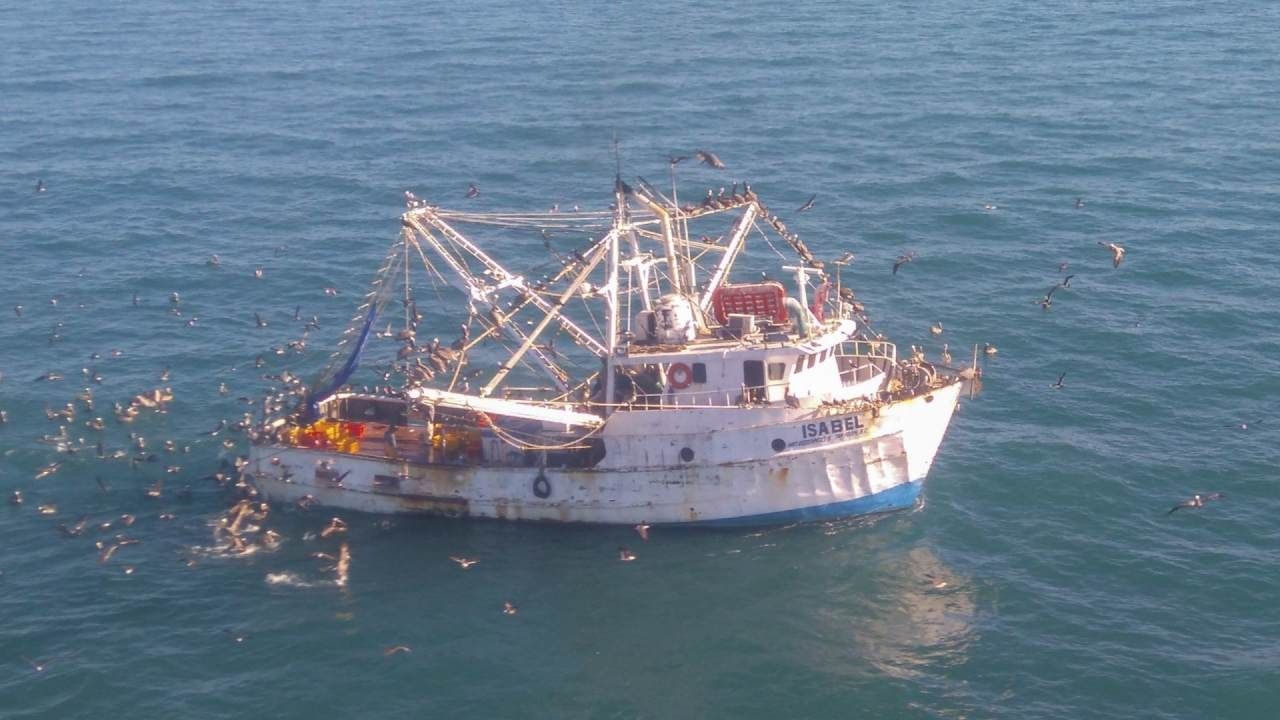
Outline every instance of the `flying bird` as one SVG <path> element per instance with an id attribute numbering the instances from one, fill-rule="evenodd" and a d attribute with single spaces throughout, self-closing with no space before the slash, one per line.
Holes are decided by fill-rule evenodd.
<path id="1" fill-rule="evenodd" d="M 1055 383 L 1050 386 L 1053 389 L 1061 389 L 1064 387 L 1063 380 L 1065 377 L 1066 372 L 1062 372 Z"/>
<path id="2" fill-rule="evenodd" d="M 813 208 L 815 204 L 816 194 L 814 194 L 807 200 L 806 200 L 804 204 L 798 208 L 796 212 L 804 212 L 809 210 Z"/>
<path id="3" fill-rule="evenodd" d="M 479 562 L 477 560 L 459 556 L 450 556 L 449 559 L 459 565 L 463 570 L 467 569 Z"/>
<path id="4" fill-rule="evenodd" d="M 703 150 L 698 150 L 694 152 L 697 160 L 704 164 L 716 169 L 725 169 L 725 165 L 715 153 Z"/>
<path id="5" fill-rule="evenodd" d="M 464 196 L 468 199 L 473 199 L 479 196 L 480 192 L 479 188 L 473 183 L 470 183 L 466 192 Z"/>
<path id="6" fill-rule="evenodd" d="M 634 526 L 634 529 L 643 541 L 648 541 L 649 537 L 649 531 L 651 527 L 648 523 L 643 523 L 643 522 Z"/>
<path id="7" fill-rule="evenodd" d="M 900 268 L 902 266 L 913 261 L 916 257 L 916 252 L 909 252 L 897 257 L 893 265 L 893 269 L 892 274 L 896 275 Z"/>
<path id="8" fill-rule="evenodd" d="M 1170 514 L 1184 508 L 1197 509 L 1203 507 L 1206 502 L 1221 499 L 1226 497 L 1225 493 L 1217 492 L 1211 493 L 1198 493 L 1194 495 L 1189 499 L 1180 502 L 1171 508 L 1166 514 Z"/>
<path id="9" fill-rule="evenodd" d="M 1098 241 L 1098 245 L 1108 248 L 1112 254 L 1113 260 L 1113 267 L 1118 268 L 1123 261 L 1127 250 L 1122 246 L 1118 244 Z"/>
<path id="10" fill-rule="evenodd" d="M 1075 274 L 1071 274 L 1065 276 L 1063 280 L 1059 284 L 1059 286 L 1065 288 L 1069 287 L 1070 280 L 1076 276 Z"/>

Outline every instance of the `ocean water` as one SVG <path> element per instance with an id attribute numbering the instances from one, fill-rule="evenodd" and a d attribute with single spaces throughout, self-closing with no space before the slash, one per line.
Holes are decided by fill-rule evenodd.
<path id="1" fill-rule="evenodd" d="M 549 717 L 1272 718 L 1280 704 L 1280 551 L 1276 398 L 1280 391 L 1280 245 L 1278 5 L 1262 2 L 850 3 L 718 3 L 689 6 L 622 3 L 178 3 L 13 3 L 0 7 L 0 311 L 0 490 L 25 492 L 25 505 L 0 507 L 0 716 L 7 718 L 196 717 Z M 682 168 L 683 194 L 746 180 L 778 211 L 818 195 L 810 213 L 781 213 L 821 257 L 858 254 L 847 274 L 881 329 L 902 344 L 998 345 L 981 395 L 961 407 L 928 480 L 921 508 L 876 519 L 745 531 L 661 530 L 645 543 L 628 530 L 349 516 L 350 583 L 338 588 L 312 552 L 336 553 L 337 539 L 313 537 L 329 515 L 275 510 L 266 522 L 285 538 L 278 550 L 232 558 L 205 551 L 230 497 L 206 477 L 235 453 L 204 433 L 271 384 L 261 374 L 318 369 L 397 230 L 404 189 L 443 205 L 461 205 L 468 182 L 482 188 L 475 209 L 603 208 L 610 200 L 615 132 L 624 175 L 664 178 L 666 154 L 711 148 L 729 169 Z M 110 450 L 145 435 L 159 463 L 98 462 L 83 410 L 68 431 L 89 444 L 72 457 L 38 441 L 59 424 L 46 418 L 91 382 Z M 158 385 L 167 366 L 175 398 L 167 412 L 116 425 L 109 406 Z M 537 236 L 505 239 L 499 252 L 515 268 L 546 261 Z M 308 353 L 276 356 L 269 349 L 299 335 L 294 309 L 320 320 Z M 135 525 L 63 539 L 56 525 L 110 520 L 136 514 Z M 119 531 L 141 540 L 100 564 L 94 543 Z M 1034 303 L 1059 277 L 1060 261 L 1076 276 L 1046 313 Z M 1165 512 L 1196 490 L 1228 495 L 1198 511 Z M 435 306 L 428 319 L 446 337 L 458 320 Z M 1129 248 L 1117 270 L 1099 240 Z M 908 250 L 919 258 L 892 276 L 892 259 Z M 180 292 L 182 317 L 169 314 L 169 293 Z M 638 560 L 618 562 L 618 545 L 632 547 Z M 464 572 L 448 556 L 480 559 Z M 161 499 L 143 492 L 164 476 Z"/>

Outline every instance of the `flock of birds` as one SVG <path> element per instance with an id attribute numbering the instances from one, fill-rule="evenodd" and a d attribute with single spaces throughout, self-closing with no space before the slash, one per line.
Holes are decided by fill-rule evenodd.
<path id="1" fill-rule="evenodd" d="M 157 372 L 159 385 L 110 404 L 110 412 L 101 412 L 93 387 L 104 381 L 95 364 L 80 371 L 86 386 L 67 401 L 46 407 L 44 416 L 58 428 L 37 438 L 54 456 L 34 473 L 33 482 L 47 481 L 67 466 L 90 458 L 103 464 L 102 474 L 95 474 L 96 489 L 104 495 L 115 491 L 102 475 L 112 472 L 110 463 L 120 463 L 149 481 L 141 495 L 148 503 L 170 497 L 186 504 L 194 495 L 189 477 L 214 484 L 231 495 L 232 506 L 208 522 L 214 543 L 211 547 L 189 549 L 180 559 L 186 567 L 196 567 L 200 555 L 237 557 L 279 548 L 287 538 L 266 524 L 273 509 L 257 495 L 247 471 L 247 456 L 234 453 L 244 438 L 252 438 L 256 427 L 254 412 L 246 410 L 237 418 L 221 420 L 202 437 L 220 444 L 218 467 L 211 473 L 200 475 L 186 471 L 177 459 L 192 452 L 191 445 L 171 438 L 155 441 L 140 431 L 148 415 L 165 414 L 174 399 L 168 366 Z M 37 503 L 36 512 L 55 521 L 51 529 L 66 540 L 92 539 L 91 549 L 99 565 L 119 562 L 120 573 L 133 576 L 138 566 L 119 561 L 144 539 L 131 531 L 141 512 L 98 515 L 66 513 L 53 502 Z M 302 540 L 332 545 L 309 553 L 335 588 L 347 588 L 352 561 L 347 522 L 333 516 L 315 530 L 303 532 Z M 260 377 L 278 382 L 259 399 L 242 394 L 237 400 L 268 415 L 300 399 L 305 389 L 301 379 L 286 369 Z M 304 320 L 299 305 L 292 313 L 293 322 L 303 323 L 301 335 L 254 357 L 253 369 L 264 369 L 268 357 L 303 353 L 308 347 L 308 334 L 321 326 L 317 315 Z M 418 361 L 419 373 L 429 379 L 433 373 L 443 372 L 456 360 L 455 348 L 437 342 L 416 349 L 411 337 L 395 336 L 409 347 L 425 352 L 426 362 Z M 712 169 L 725 169 L 725 163 L 711 151 L 697 150 L 692 156 L 674 155 L 668 158 L 671 167 L 691 158 Z M 1035 302 L 1048 312 L 1058 290 L 1069 288 L 1072 277 L 1065 262 L 1057 267 L 1063 277 Z M 1167 513 L 1204 507 L 1206 503 L 1226 497 L 1222 492 L 1205 492 L 1177 503 Z M 197 327 L 198 316 L 184 317 L 182 299 L 177 291 L 168 296 L 168 313 L 182 319 L 187 327 Z M 1127 250 L 1115 242 L 1098 242 L 1110 253 L 1113 268 L 1120 268 Z M 898 255 L 891 266 L 893 276 L 919 257 L 913 251 Z M 476 566 L 480 559 L 451 554 L 448 559 L 464 571 Z M 27 506 L 27 492 L 13 488 L 8 503 L 17 510 Z M 107 445 L 112 429 L 106 418 L 127 432 L 118 447 Z M 55 383 L 67 379 L 61 371 L 50 370 L 33 379 L 37 382 Z M 47 339 L 50 345 L 64 341 L 64 323 L 56 322 Z M 627 546 L 618 546 L 617 559 L 621 562 L 634 562 L 638 555 Z M 267 575 L 267 579 L 313 585 L 288 573 Z M 20 656 L 35 672 L 44 672 L 49 662 Z M 387 657 L 413 652 L 406 644 L 384 648 Z M 641 524 L 632 528 L 642 542 L 650 539 L 650 525 Z M 309 495 L 295 504 L 303 514 L 317 506 Z M 260 311 L 252 313 L 255 328 L 264 329 L 270 324 Z M 205 264 L 215 271 L 223 267 L 222 257 L 214 253 Z M 463 195 L 469 200 L 480 197 L 480 188 L 471 182 Z M 500 610 L 506 615 L 517 615 L 519 607 L 507 599 Z M 817 206 L 815 193 L 796 210 L 805 213 Z M 159 521 L 174 521 L 175 513 L 169 510 L 154 513 Z M 946 331 L 940 321 L 928 328 L 935 338 Z M 18 320 L 28 318 L 23 304 L 12 308 Z M 231 394 L 225 381 L 220 381 L 216 392 L 220 397 Z M 11 424 L 8 412 L 0 407 L 0 427 Z M 226 629 L 234 641 L 241 644 L 249 636 Z M 137 309 L 144 304 L 136 291 L 129 303 Z M 945 343 L 940 357 L 945 365 L 952 362 Z M 326 297 L 339 296 L 337 287 L 323 287 Z M 1064 389 L 1065 371 L 1050 388 Z M 106 357 L 113 359 L 124 357 L 122 350 L 112 349 Z M 835 264 L 848 265 L 854 257 L 848 252 Z M 1231 426 L 1242 431 L 1257 425 L 1257 421 Z M 264 279 L 264 268 L 256 265 L 252 277 Z M 983 353 L 994 357 L 998 349 L 987 343 Z M 35 193 L 49 191 L 43 180 L 37 181 Z M 92 364 L 104 359 L 97 351 L 88 357 Z M 288 251 L 287 245 L 275 248 L 276 256 Z M 87 435 L 73 430 L 79 420 Z M 165 489 L 166 477 L 179 487 Z M 54 296 L 48 304 L 58 308 L 59 298 Z M 1075 208 L 1084 207 L 1083 198 L 1076 199 Z M 418 200 L 406 192 L 411 207 Z M 466 324 L 460 342 L 466 342 Z"/>

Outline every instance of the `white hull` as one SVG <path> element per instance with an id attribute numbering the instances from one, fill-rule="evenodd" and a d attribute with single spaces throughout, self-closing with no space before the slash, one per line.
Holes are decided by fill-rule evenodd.
<path id="1" fill-rule="evenodd" d="M 772 408 L 764 416 L 727 407 L 615 413 L 600 434 L 607 450 L 604 460 L 589 469 L 573 469 L 400 462 L 385 458 L 275 445 L 253 446 L 249 464 L 259 490 L 271 501 L 294 502 L 309 497 L 322 506 L 374 513 L 422 513 L 458 517 L 606 524 L 763 524 L 864 514 L 913 505 L 954 411 L 964 383 L 954 382 L 934 391 L 884 406 L 878 415 L 833 415 L 808 409 Z M 758 425 L 734 426 L 749 416 Z M 681 450 L 692 451 L 692 460 L 682 459 Z"/>

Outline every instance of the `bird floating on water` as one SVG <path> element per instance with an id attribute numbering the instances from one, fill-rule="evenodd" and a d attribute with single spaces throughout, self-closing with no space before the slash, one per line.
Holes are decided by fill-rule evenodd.
<path id="1" fill-rule="evenodd" d="M 998 348 L 995 346 L 985 342 L 983 351 L 985 355 L 989 356 L 995 356 L 998 352 Z"/>
<path id="2" fill-rule="evenodd" d="M 932 335 L 936 336 L 940 335 L 944 332 L 944 328 L 941 322 L 939 321 L 934 324 L 935 325 L 930 326 L 929 330 Z"/>

